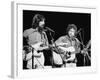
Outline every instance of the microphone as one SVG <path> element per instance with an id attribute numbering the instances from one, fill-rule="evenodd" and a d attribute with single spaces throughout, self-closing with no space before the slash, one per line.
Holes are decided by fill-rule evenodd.
<path id="1" fill-rule="evenodd" d="M 46 29 L 52 32 L 56 32 L 55 31 L 48 27 L 45 27 Z"/>
<path id="2" fill-rule="evenodd" d="M 82 29 L 80 28 L 77 32 L 76 34 L 80 33 Z"/>

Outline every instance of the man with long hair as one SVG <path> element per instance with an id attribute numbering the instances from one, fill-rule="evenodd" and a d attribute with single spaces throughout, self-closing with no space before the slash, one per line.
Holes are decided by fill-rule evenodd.
<path id="1" fill-rule="evenodd" d="M 24 31 L 23 35 L 26 39 L 27 40 L 27 44 L 33 48 L 31 53 L 27 54 L 27 59 L 29 59 L 27 63 L 27 68 L 31 69 L 34 68 L 43 68 L 44 67 L 44 63 L 45 59 L 42 51 L 43 49 L 42 48 L 48 45 L 48 39 L 46 34 L 44 30 L 45 20 L 44 16 L 39 14 L 35 14 L 34 18 L 33 16 L 32 24 L 32 28 L 28 29 Z"/>
<path id="2" fill-rule="evenodd" d="M 57 40 L 56 39 L 56 43 L 55 41 L 56 45 L 60 46 L 58 47 L 59 49 L 60 52 L 61 50 L 61 54 L 60 54 L 62 58 L 64 63 L 67 63 L 65 64 L 66 68 L 68 66 L 72 67 L 73 65 L 73 67 L 76 66 L 76 60 L 77 62 L 76 57 L 76 53 L 79 53 L 80 51 L 80 43 L 78 39 L 76 37 L 77 32 L 77 28 L 75 24 L 69 24 L 66 30 L 66 35 L 61 37 Z"/>

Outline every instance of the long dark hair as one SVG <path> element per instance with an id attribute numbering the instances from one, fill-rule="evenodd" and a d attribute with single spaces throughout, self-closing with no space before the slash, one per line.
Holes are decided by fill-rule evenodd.
<path id="1" fill-rule="evenodd" d="M 39 14 L 35 14 L 34 18 L 33 16 L 32 24 L 32 28 L 37 28 L 39 26 L 39 22 L 46 19 L 45 18 L 44 16 Z"/>

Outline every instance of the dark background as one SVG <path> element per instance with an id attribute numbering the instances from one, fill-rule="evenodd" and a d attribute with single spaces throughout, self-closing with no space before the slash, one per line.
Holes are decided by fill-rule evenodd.
<path id="1" fill-rule="evenodd" d="M 60 37 L 64 35 L 66 35 L 66 29 L 69 23 L 70 24 L 74 24 L 76 25 L 78 30 L 82 29 L 81 31 L 81 35 L 83 42 L 84 45 L 88 44 L 87 43 L 91 38 L 91 14 L 89 13 L 77 13 L 69 12 L 71 13 L 67 12 L 53 12 L 49 11 L 51 12 L 43 11 L 23 10 L 23 31 L 32 27 L 32 20 L 35 14 L 39 14 L 43 15 L 46 19 L 45 23 L 45 27 L 48 27 L 55 31 L 55 35 L 53 37 L 54 39 L 54 41 L 58 39 Z M 84 55 L 80 54 L 78 54 L 77 56 L 76 54 L 77 62 L 77 66 L 83 66 L 84 64 Z M 90 66 L 91 64 L 91 63 L 87 57 L 85 57 L 86 61 L 85 64 L 86 66 Z M 51 37 L 49 33 L 51 32 L 47 31 L 46 31 L 48 39 L 49 39 L 49 43 L 51 43 Z M 26 45 L 27 43 L 27 42 L 23 37 L 23 45 Z M 77 34 L 77 38 L 81 41 L 81 39 L 79 35 L 80 34 Z M 51 61 L 47 61 L 49 60 L 48 58 L 45 63 L 47 65 L 49 64 L 47 63 Z M 91 56 L 91 55 L 89 52 L 90 56 Z M 53 33 L 51 34 L 53 35 Z M 81 46 L 82 48 L 82 45 Z"/>
<path id="2" fill-rule="evenodd" d="M 66 34 L 66 29 L 69 23 L 70 24 L 74 24 L 76 25 L 78 30 L 81 28 L 82 29 L 81 32 L 82 39 L 85 45 L 86 45 L 86 43 L 90 40 L 91 36 L 91 14 L 89 13 L 81 13 L 65 12 L 53 12 L 49 11 L 51 12 L 45 11 L 38 11 L 34 10 L 36 11 L 31 10 L 33 11 L 29 10 L 23 10 L 23 31 L 32 27 L 32 20 L 35 14 L 39 14 L 43 15 L 46 19 L 45 24 L 45 28 L 46 26 L 54 30 L 55 32 L 54 40 L 55 40 L 62 36 Z M 50 43 L 51 38 L 49 34 L 49 32 L 47 32 L 49 40 Z M 77 36 L 79 40 L 81 40 L 79 34 Z M 27 42 L 23 41 L 25 45 L 25 43 Z"/>

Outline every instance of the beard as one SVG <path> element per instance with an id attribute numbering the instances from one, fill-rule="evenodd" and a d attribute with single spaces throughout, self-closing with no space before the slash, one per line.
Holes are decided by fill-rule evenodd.
<path id="1" fill-rule="evenodd" d="M 38 31 L 41 32 L 44 30 L 44 25 L 42 25 L 38 27 Z"/>

